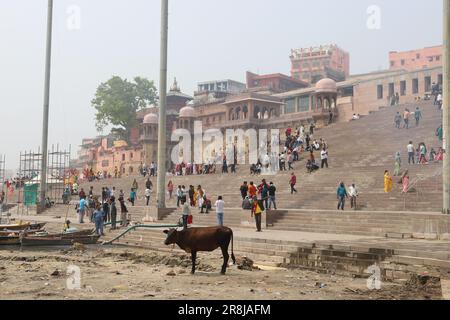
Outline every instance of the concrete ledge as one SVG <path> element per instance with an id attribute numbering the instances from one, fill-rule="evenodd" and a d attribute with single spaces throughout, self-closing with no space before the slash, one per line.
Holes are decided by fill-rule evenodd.
<path id="1" fill-rule="evenodd" d="M 434 240 L 438 240 L 439 238 L 438 234 L 432 233 L 413 233 L 412 238 L 417 239 Z"/>

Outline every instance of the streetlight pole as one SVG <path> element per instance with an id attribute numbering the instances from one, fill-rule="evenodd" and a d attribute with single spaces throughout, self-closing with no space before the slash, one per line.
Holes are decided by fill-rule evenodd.
<path id="1" fill-rule="evenodd" d="M 167 62 L 168 40 L 168 0 L 161 0 L 161 37 L 160 70 L 160 87 L 159 91 L 160 97 L 159 115 L 158 156 L 157 171 L 158 169 L 157 180 L 157 192 L 158 208 L 162 209 L 166 207 L 165 201 L 166 155 L 166 126 L 167 82 Z"/>
<path id="2" fill-rule="evenodd" d="M 445 151 L 443 169 L 443 213 L 450 214 L 450 0 L 443 0 L 444 6 L 443 36 L 444 38 L 444 60 L 443 93 L 443 137 Z"/>
<path id="3" fill-rule="evenodd" d="M 43 118 L 42 141 L 42 153 L 41 170 L 40 193 L 40 202 L 42 211 L 45 207 L 45 203 L 47 184 L 47 178 L 48 136 L 49 105 L 50 97 L 50 86 L 51 64 L 52 33 L 53 2 L 53 0 L 48 0 L 47 28 L 46 60 L 45 69 L 45 80 L 44 99 Z"/>

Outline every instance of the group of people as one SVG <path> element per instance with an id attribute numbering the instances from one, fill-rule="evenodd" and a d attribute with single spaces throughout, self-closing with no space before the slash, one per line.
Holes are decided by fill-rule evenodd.
<path id="1" fill-rule="evenodd" d="M 296 161 L 300 161 L 300 154 L 306 152 L 309 154 L 308 158 L 306 162 L 306 168 L 308 173 L 311 173 L 322 168 L 328 168 L 328 160 L 329 156 L 328 149 L 328 143 L 322 138 L 316 140 L 313 138 L 315 125 L 311 122 L 309 130 L 307 134 L 303 125 L 296 131 L 296 135 L 293 135 L 291 127 L 286 130 L 286 140 L 283 153 L 279 155 L 279 167 L 280 171 L 294 170 L 293 163 Z M 320 152 L 320 158 L 321 164 L 319 165 L 315 157 L 315 152 Z M 286 161 L 288 165 L 288 169 L 286 169 Z"/>
<path id="2" fill-rule="evenodd" d="M 262 226 L 261 228 L 262 219 L 262 215 L 265 210 L 271 210 L 273 205 L 274 210 L 277 210 L 276 197 L 276 193 L 277 189 L 273 182 L 268 183 L 264 178 L 257 187 L 253 181 L 249 184 L 245 180 L 240 187 L 240 192 L 242 199 L 242 209 L 251 211 L 251 217 L 255 219 L 256 224 L 257 232 L 262 232 Z"/>
<path id="3" fill-rule="evenodd" d="M 409 192 L 410 188 L 410 179 L 409 172 L 407 169 L 401 176 L 400 180 L 397 182 L 402 185 L 402 193 L 405 194 Z M 386 170 L 384 174 L 384 193 L 388 193 L 392 192 L 393 188 L 393 179 L 388 170 Z"/>
<path id="4" fill-rule="evenodd" d="M 408 155 L 408 165 L 415 164 L 427 164 L 431 162 L 436 162 L 443 161 L 445 151 L 441 146 L 437 152 L 432 147 L 429 153 L 425 143 L 423 142 L 418 144 L 417 149 L 414 145 L 413 141 L 410 141 L 406 148 Z M 402 164 L 400 151 L 397 151 L 395 158 L 395 176 L 398 176 L 401 169 L 401 164 Z"/>
<path id="5" fill-rule="evenodd" d="M 102 189 L 101 195 L 94 195 L 94 188 L 91 186 L 87 196 L 82 187 L 78 195 L 80 199 L 76 207 L 78 215 L 78 222 L 83 225 L 85 216 L 91 223 L 95 223 L 95 227 L 97 235 L 104 235 L 104 223 L 111 223 L 111 229 L 114 230 L 117 228 L 117 214 L 118 212 L 116 204 L 116 193 L 115 186 L 111 189 L 104 187 Z M 120 205 L 120 227 L 126 227 L 129 221 L 128 212 L 125 201 L 125 196 L 123 190 L 120 190 L 117 199 Z"/>
<path id="6" fill-rule="evenodd" d="M 143 176 L 145 179 L 146 176 L 151 177 L 155 177 L 157 174 L 157 167 L 155 163 L 156 162 L 150 162 L 152 163 L 148 166 L 147 164 L 141 163 L 138 169 L 141 176 Z"/>
<path id="7" fill-rule="evenodd" d="M 409 123 L 411 115 L 415 120 L 416 122 L 416 127 L 418 127 L 420 122 L 420 121 L 423 117 L 422 113 L 419 107 L 417 107 L 415 111 L 411 112 L 407 107 L 401 116 L 400 112 L 398 112 L 396 114 L 394 118 L 394 123 L 396 128 L 401 129 L 401 128 L 405 129 L 409 129 L 410 121 Z M 403 128 L 401 125 L 403 121 Z"/>
<path id="8" fill-rule="evenodd" d="M 183 228 L 187 229 L 189 223 L 192 223 L 193 219 L 192 220 L 191 208 L 199 206 L 198 207 L 200 210 L 200 214 L 208 214 L 210 209 L 212 209 L 211 201 L 207 198 L 205 190 L 199 185 L 196 190 L 195 187 L 191 185 L 188 191 L 186 191 L 185 186 L 178 186 L 177 193 L 177 207 L 182 209 L 182 220 Z M 224 226 L 224 213 L 225 203 L 222 196 L 218 196 L 218 198 L 215 204 L 217 223 L 218 226 Z M 206 212 L 203 210 L 206 209 Z"/>
<path id="9" fill-rule="evenodd" d="M 443 101 L 442 88 L 439 84 L 433 83 L 432 86 L 432 94 L 434 97 L 434 105 L 438 106 L 439 109 L 442 109 Z"/>
<path id="10" fill-rule="evenodd" d="M 359 196 L 359 194 L 355 184 L 352 184 L 347 191 L 347 189 L 344 182 L 340 182 L 336 192 L 336 194 L 338 201 L 337 210 L 341 210 L 343 211 L 345 210 L 345 206 L 346 200 L 350 198 L 351 202 L 351 208 L 355 210 L 357 210 L 357 199 Z"/>
<path id="11" fill-rule="evenodd" d="M 189 190 L 186 190 L 187 187 L 179 185 L 176 192 L 177 202 L 177 207 L 180 208 L 180 203 L 182 207 L 186 204 L 191 207 L 199 207 L 200 213 L 204 213 L 208 214 L 211 208 L 211 200 L 207 196 L 206 191 L 199 184 L 196 189 L 193 185 L 189 185 Z M 173 184 L 170 180 L 168 187 L 173 189 Z M 172 197 L 172 193 L 170 191 L 170 198 Z"/>

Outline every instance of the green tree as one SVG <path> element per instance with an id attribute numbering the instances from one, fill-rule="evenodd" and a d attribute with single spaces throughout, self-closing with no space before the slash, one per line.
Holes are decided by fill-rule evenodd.
<path id="1" fill-rule="evenodd" d="M 130 130 L 137 124 L 136 116 L 136 112 L 158 102 L 157 90 L 153 82 L 141 77 L 136 77 L 132 83 L 117 76 L 115 76 L 106 82 L 99 85 L 97 89 L 95 97 L 90 104 L 97 110 L 96 117 L 96 126 L 98 131 L 102 131 L 106 126 L 111 125 L 115 127 L 110 131 L 117 134 L 124 140 L 129 141 Z"/>

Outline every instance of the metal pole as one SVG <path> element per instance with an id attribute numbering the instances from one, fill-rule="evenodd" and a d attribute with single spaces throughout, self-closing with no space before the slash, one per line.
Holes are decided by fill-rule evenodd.
<path id="1" fill-rule="evenodd" d="M 160 97 L 159 115 L 158 156 L 157 171 L 158 169 L 157 180 L 157 203 L 158 208 L 166 208 L 165 200 L 166 156 L 166 111 L 167 79 L 167 62 L 168 40 L 168 0 L 161 0 L 161 34 L 160 81 L 160 87 L 159 91 Z"/>
<path id="2" fill-rule="evenodd" d="M 47 148 L 48 140 L 48 129 L 49 111 L 50 89 L 51 56 L 52 38 L 52 27 L 53 5 L 53 0 L 48 0 L 47 28 L 46 62 L 45 69 L 45 78 L 44 101 L 43 119 L 42 140 L 42 155 L 41 170 L 40 193 L 40 199 L 41 209 L 45 209 L 45 203 L 47 184 L 46 177 L 47 179 L 47 168 L 48 146 Z"/>
<path id="3" fill-rule="evenodd" d="M 443 26 L 444 46 L 444 66 L 443 89 L 443 136 L 445 152 L 443 167 L 443 214 L 450 214 L 450 0 L 444 0 L 444 22 Z"/>

